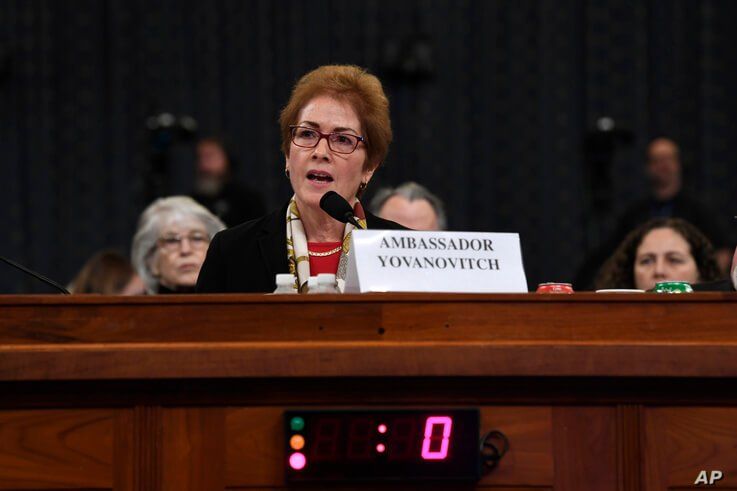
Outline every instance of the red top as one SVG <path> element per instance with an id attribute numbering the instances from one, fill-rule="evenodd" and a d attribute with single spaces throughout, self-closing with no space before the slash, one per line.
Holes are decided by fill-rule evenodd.
<path id="1" fill-rule="evenodd" d="M 311 277 L 320 274 L 337 274 L 338 266 L 342 249 L 340 249 L 333 254 L 326 256 L 309 256 L 310 272 Z M 322 243 L 308 242 L 308 251 L 320 253 L 328 252 L 341 246 L 342 242 L 324 242 Z"/>
<path id="2" fill-rule="evenodd" d="M 320 274 L 337 274 L 340 257 L 342 249 L 340 249 L 334 253 L 328 256 L 309 256 L 310 272 L 311 277 Z M 308 242 L 308 250 L 312 252 L 328 252 L 342 245 L 342 242 L 324 242 L 320 243 L 314 242 Z M 365 213 L 360 202 L 357 201 L 354 207 L 354 216 L 365 221 Z"/>

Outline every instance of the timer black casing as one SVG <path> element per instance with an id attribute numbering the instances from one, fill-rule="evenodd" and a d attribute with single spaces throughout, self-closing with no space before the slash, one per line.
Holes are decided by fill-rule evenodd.
<path id="1" fill-rule="evenodd" d="M 478 481 L 481 476 L 481 467 L 479 445 L 479 410 L 474 408 L 418 408 L 414 409 L 363 409 L 289 410 L 284 413 L 285 445 L 284 462 L 287 482 L 292 483 L 391 481 Z M 427 419 L 433 416 L 449 416 L 452 420 L 447 458 L 440 460 L 423 460 L 422 455 L 422 446 Z M 290 445 L 290 440 L 297 433 L 305 439 L 305 447 L 299 451 L 306 456 L 306 466 L 300 470 L 294 470 L 289 463 L 290 455 L 295 452 Z M 304 419 L 304 429 L 295 432 L 289 424 L 294 416 Z M 389 431 L 382 435 L 376 430 L 381 423 L 387 425 Z M 376 451 L 376 446 L 381 443 L 385 445 L 386 450 L 383 454 Z"/>

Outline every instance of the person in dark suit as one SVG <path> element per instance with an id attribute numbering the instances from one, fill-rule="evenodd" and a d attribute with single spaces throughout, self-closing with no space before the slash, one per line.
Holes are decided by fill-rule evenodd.
<path id="1" fill-rule="evenodd" d="M 261 194 L 241 184 L 235 177 L 235 168 L 236 162 L 223 139 L 216 136 L 211 136 L 200 139 L 197 143 L 196 148 L 197 161 L 195 185 L 191 195 L 195 200 L 207 208 L 228 226 L 236 225 L 248 220 L 262 216 L 266 211 Z"/>
<path id="2" fill-rule="evenodd" d="M 649 219 L 659 217 L 674 217 L 681 218 L 692 224 L 705 234 L 715 247 L 715 254 L 721 270 L 725 272 L 730 264 L 732 237 L 727 228 L 727 221 L 725 216 L 705 205 L 702 198 L 695 197 L 687 193 L 683 186 L 682 166 L 679 146 L 669 138 L 660 137 L 655 139 L 648 145 L 645 169 L 650 188 L 650 197 L 634 204 L 620 218 L 616 233 L 621 237 Z"/>
<path id="3" fill-rule="evenodd" d="M 392 138 L 388 100 L 378 79 L 360 67 L 334 65 L 321 67 L 303 76 L 295 86 L 288 103 L 280 115 L 282 150 L 285 156 L 285 173 L 294 191 L 292 199 L 276 212 L 218 233 L 212 240 L 197 283 L 197 293 L 232 292 L 270 292 L 275 289 L 275 274 L 290 273 L 296 277 L 295 289 L 304 293 L 308 277 L 323 273 L 336 273 L 339 289 L 343 286 L 353 226 L 336 221 L 320 208 L 319 201 L 327 191 L 335 191 L 349 202 L 360 225 L 372 229 L 401 229 L 400 225 L 374 216 L 363 209 L 359 199 L 376 170 L 385 158 Z"/>

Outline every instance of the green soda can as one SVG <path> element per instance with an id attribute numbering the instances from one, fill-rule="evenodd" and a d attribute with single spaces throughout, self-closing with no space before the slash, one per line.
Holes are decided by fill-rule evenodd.
<path id="1" fill-rule="evenodd" d="M 657 282 L 653 291 L 656 293 L 666 293 L 673 294 L 690 293 L 694 291 L 691 286 L 688 282 L 678 281 L 667 281 L 665 282 Z"/>

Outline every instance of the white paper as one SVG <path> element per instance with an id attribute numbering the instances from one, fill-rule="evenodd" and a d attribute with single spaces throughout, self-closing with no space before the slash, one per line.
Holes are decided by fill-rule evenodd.
<path id="1" fill-rule="evenodd" d="M 347 268 L 345 292 L 411 292 L 524 293 L 528 292 L 522 259 L 519 235 L 514 233 L 446 232 L 428 232 L 385 230 L 353 230 Z"/>

